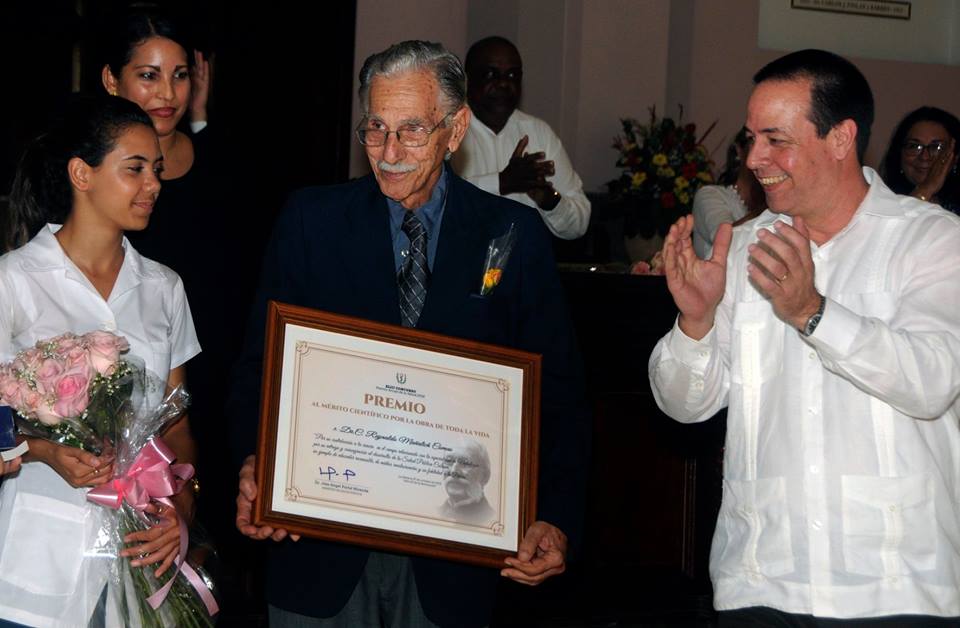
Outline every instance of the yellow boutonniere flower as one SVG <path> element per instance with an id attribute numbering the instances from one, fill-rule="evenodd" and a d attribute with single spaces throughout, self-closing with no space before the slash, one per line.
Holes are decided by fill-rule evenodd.
<path id="1" fill-rule="evenodd" d="M 689 203 L 690 199 L 690 195 L 686 192 L 677 192 L 677 198 L 680 203 L 685 205 Z"/>
<path id="2" fill-rule="evenodd" d="M 662 153 L 657 153 L 652 159 L 652 163 L 656 166 L 663 166 L 668 163 L 668 159 L 666 155 Z"/>
<path id="3" fill-rule="evenodd" d="M 676 176 L 674 169 L 670 167 L 660 168 L 656 171 L 658 176 L 664 178 L 672 178 Z"/>
<path id="4" fill-rule="evenodd" d="M 643 184 L 647 177 L 646 172 L 641 171 L 634 174 L 631 181 L 632 187 L 639 187 Z"/>
<path id="5" fill-rule="evenodd" d="M 502 270 L 498 268 L 491 268 L 484 273 L 483 280 L 483 287 L 481 293 L 484 295 L 489 293 L 492 289 L 498 285 L 502 275 Z"/>
<path id="6" fill-rule="evenodd" d="M 674 182 L 676 190 L 680 191 L 688 187 L 689 183 L 686 178 L 682 176 L 675 178 Z"/>
<path id="7" fill-rule="evenodd" d="M 703 171 L 705 172 L 700 172 L 695 176 L 701 180 L 708 183 L 713 181 L 712 175 L 708 172 Z"/>

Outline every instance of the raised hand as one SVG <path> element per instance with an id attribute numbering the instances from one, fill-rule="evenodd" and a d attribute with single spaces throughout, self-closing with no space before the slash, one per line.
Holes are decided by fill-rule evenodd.
<path id="1" fill-rule="evenodd" d="M 499 175 L 500 189 L 500 194 L 504 195 L 514 193 L 528 193 L 533 189 L 545 185 L 546 177 L 554 175 L 554 162 L 546 160 L 545 153 L 541 152 L 526 154 L 525 150 L 529 142 L 528 136 L 523 136 L 519 141 L 512 154 L 509 163 Z"/>
<path id="2" fill-rule="evenodd" d="M 210 61 L 206 59 L 201 51 L 194 49 L 194 64 L 191 74 L 191 97 L 189 107 L 192 122 L 207 121 L 207 104 L 209 97 L 211 81 L 211 66 Z"/>
<path id="3" fill-rule="evenodd" d="M 758 230 L 758 241 L 747 248 L 750 256 L 747 268 L 748 274 L 755 287 L 769 299 L 777 316 L 795 328 L 800 329 L 819 308 L 821 297 L 814 284 L 815 269 L 810 250 L 810 236 L 802 217 L 794 217 L 793 226 L 779 220 L 774 223 L 774 232 L 764 229 Z"/>
<path id="4" fill-rule="evenodd" d="M 946 146 L 932 161 L 924 181 L 918 183 L 913 192 L 913 196 L 927 200 L 934 198 L 941 190 L 949 173 L 957 166 L 957 157 L 955 153 L 955 139 L 951 138 Z"/>
<path id="5" fill-rule="evenodd" d="M 725 289 L 727 256 L 732 236 L 731 224 L 721 224 L 715 238 L 712 256 L 707 260 L 700 260 L 694 251 L 691 239 L 694 222 L 692 214 L 682 217 L 670 227 L 662 249 L 664 269 L 668 287 L 680 312 L 679 325 L 684 334 L 696 340 L 703 338 L 712 328 L 716 309 L 722 299 Z"/>

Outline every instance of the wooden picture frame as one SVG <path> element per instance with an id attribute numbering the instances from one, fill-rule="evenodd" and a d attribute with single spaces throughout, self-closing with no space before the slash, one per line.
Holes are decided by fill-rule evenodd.
<path id="1" fill-rule="evenodd" d="M 536 517 L 541 359 L 537 354 L 270 301 L 268 305 L 256 474 L 259 492 L 254 509 L 254 525 L 286 529 L 291 533 L 389 551 L 503 568 L 503 558 L 514 555 L 526 530 Z"/>

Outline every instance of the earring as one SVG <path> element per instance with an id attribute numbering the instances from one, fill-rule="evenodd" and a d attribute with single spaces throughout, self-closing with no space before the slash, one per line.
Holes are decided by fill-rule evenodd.
<path id="1" fill-rule="evenodd" d="M 111 89 L 108 93 L 112 96 L 117 96 L 117 90 L 115 89 Z"/>

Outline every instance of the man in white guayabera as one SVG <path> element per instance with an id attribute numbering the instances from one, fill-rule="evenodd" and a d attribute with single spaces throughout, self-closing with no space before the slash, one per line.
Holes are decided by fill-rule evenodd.
<path id="1" fill-rule="evenodd" d="M 956 401 L 960 387 L 960 220 L 935 205 L 892 193 L 872 169 L 861 166 L 874 113 L 870 86 L 854 65 L 831 53 L 806 49 L 773 61 L 755 74 L 745 127 L 752 142 L 746 162 L 764 188 L 769 209 L 748 225 L 720 227 L 710 260 L 697 259 L 690 241 L 693 220 L 687 216 L 672 226 L 663 248 L 667 280 L 680 314 L 674 327 L 657 345 L 649 361 L 649 377 L 660 408 L 679 421 L 697 423 L 728 407 L 723 498 L 711 552 L 711 574 L 721 626 L 956 626 L 960 620 L 960 431 Z"/>

